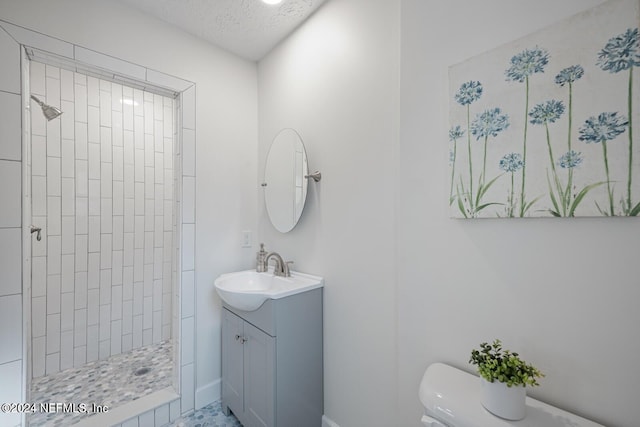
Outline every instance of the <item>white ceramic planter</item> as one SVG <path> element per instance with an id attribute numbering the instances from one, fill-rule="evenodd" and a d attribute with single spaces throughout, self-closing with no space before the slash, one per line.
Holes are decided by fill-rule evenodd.
<path id="1" fill-rule="evenodd" d="M 520 420 L 525 417 L 526 403 L 526 387 L 522 386 L 515 386 L 509 387 L 504 383 L 496 381 L 492 383 L 487 381 L 483 378 L 480 378 L 481 382 L 481 403 L 488 411 L 497 416 L 509 420 Z"/>

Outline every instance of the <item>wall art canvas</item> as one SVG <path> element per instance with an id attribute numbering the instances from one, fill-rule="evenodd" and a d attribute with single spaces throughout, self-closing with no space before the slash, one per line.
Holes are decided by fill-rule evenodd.
<path id="1" fill-rule="evenodd" d="M 612 0 L 535 33 L 449 67 L 450 125 L 448 134 L 450 175 L 449 198 L 451 216 L 457 218 L 622 216 L 640 216 L 640 20 L 638 0 Z"/>

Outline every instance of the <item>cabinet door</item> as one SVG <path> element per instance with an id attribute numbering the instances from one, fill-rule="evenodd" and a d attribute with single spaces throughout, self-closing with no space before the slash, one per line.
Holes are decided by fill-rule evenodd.
<path id="1" fill-rule="evenodd" d="M 244 358 L 245 380 L 244 384 L 245 400 L 245 414 L 247 418 L 247 424 L 252 427 L 275 427 L 275 421 L 275 342 L 276 338 L 272 337 L 248 323 L 244 323 L 244 334 L 247 340 L 244 345 Z"/>
<path id="2" fill-rule="evenodd" d="M 244 336 L 243 327 L 244 321 L 240 318 L 227 310 L 223 308 L 222 345 L 222 402 L 225 413 L 229 407 L 234 413 L 239 415 L 244 412 L 243 397 L 244 376 L 243 375 L 243 348 Z"/>

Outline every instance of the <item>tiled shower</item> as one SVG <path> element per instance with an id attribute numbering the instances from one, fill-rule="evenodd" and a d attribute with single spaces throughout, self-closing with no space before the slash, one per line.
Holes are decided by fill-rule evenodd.
<path id="1" fill-rule="evenodd" d="M 47 122 L 35 103 L 31 102 L 32 202 L 33 225 L 42 228 L 42 241 L 32 240 L 32 288 L 31 301 L 32 377 L 37 378 L 172 338 L 172 280 L 176 266 L 174 258 L 175 220 L 174 186 L 175 102 L 172 98 L 99 78 L 32 61 L 30 65 L 30 92 L 50 105 L 59 106 L 63 113 L 60 118 Z"/>

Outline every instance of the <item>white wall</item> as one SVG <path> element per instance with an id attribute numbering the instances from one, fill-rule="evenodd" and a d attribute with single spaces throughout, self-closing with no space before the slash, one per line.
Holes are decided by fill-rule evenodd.
<path id="1" fill-rule="evenodd" d="M 456 0 L 447 2 L 428 0 L 402 0 L 402 43 L 401 132 L 397 182 L 398 266 L 398 360 L 399 420 L 396 425 L 417 426 L 421 411 L 416 391 L 425 368 L 432 362 L 444 361 L 470 371 L 474 370 L 467 363 L 471 349 L 483 341 L 498 337 L 548 374 L 531 395 L 610 426 L 630 427 L 639 425 L 640 409 L 635 403 L 640 374 L 637 362 L 640 349 L 640 311 L 636 308 L 640 297 L 636 267 L 640 229 L 634 218 L 492 220 L 467 221 L 449 219 L 447 207 L 448 111 L 448 66 L 525 35 L 601 2 L 597 0 L 568 1 Z"/>
<path id="2" fill-rule="evenodd" d="M 215 399 L 216 383 L 220 376 L 220 306 L 212 284 L 217 274 L 250 266 L 254 250 L 240 249 L 242 229 L 256 229 L 256 169 L 257 112 L 256 99 L 257 85 L 255 64 L 236 57 L 116 2 L 71 0 L 31 0 L 27 1 L 5 1 L 0 4 L 0 19 L 134 63 L 188 80 L 196 82 L 196 156 L 197 181 L 196 188 L 196 271 L 195 284 L 196 306 L 196 389 L 196 405 Z"/>
<path id="3" fill-rule="evenodd" d="M 399 1 L 333 0 L 323 5 L 301 28 L 259 63 L 259 180 L 263 177 L 266 154 L 272 140 L 281 128 L 292 127 L 299 132 L 306 146 L 310 168 L 322 171 L 322 182 L 311 183 L 306 207 L 300 222 L 289 234 L 281 234 L 272 227 L 265 213 L 262 192 L 260 192 L 260 240 L 265 242 L 266 249 L 277 251 L 287 260 L 295 261 L 293 269 L 323 276 L 325 280 L 324 297 L 324 324 L 325 414 L 340 426 L 397 426 L 393 418 L 396 386 L 395 355 L 395 309 L 394 160 L 398 136 L 399 88 Z"/>

